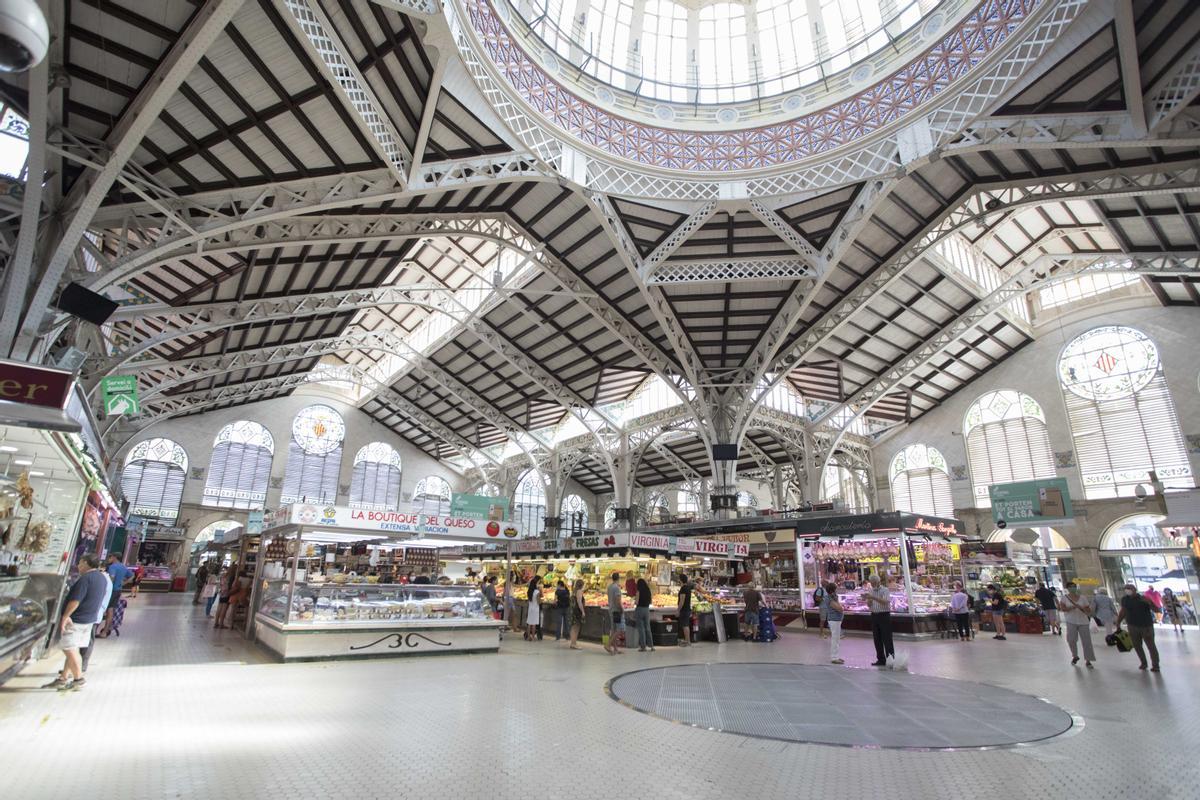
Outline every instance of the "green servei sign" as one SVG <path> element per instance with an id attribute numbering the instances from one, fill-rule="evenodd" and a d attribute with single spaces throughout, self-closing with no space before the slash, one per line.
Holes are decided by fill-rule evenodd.
<path id="1" fill-rule="evenodd" d="M 1074 517 L 1066 479 L 1059 478 L 1031 481 L 991 485 L 989 491 L 994 522 L 1000 527 L 1019 525 L 1039 525 L 1049 521 Z"/>
<path id="2" fill-rule="evenodd" d="M 503 521 L 508 519 L 509 505 L 509 498 L 483 496 L 468 494 L 452 494 L 450 516 L 470 519 L 494 521 Z"/>
<path id="3" fill-rule="evenodd" d="M 140 413 L 140 406 L 136 376 L 107 376 L 102 379 L 101 386 L 105 416 L 126 416 Z"/>

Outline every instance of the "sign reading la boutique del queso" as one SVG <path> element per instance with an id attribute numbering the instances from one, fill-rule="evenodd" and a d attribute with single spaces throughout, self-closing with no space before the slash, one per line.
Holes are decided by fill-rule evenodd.
<path id="1" fill-rule="evenodd" d="M 466 539 L 517 539 L 521 534 L 521 525 L 517 522 L 500 522 L 444 515 L 432 515 L 409 512 L 379 511 L 329 505 L 297 504 L 282 509 L 273 516 L 273 525 L 290 524 L 309 526 L 331 527 L 371 531 L 420 534 L 445 534 Z"/>

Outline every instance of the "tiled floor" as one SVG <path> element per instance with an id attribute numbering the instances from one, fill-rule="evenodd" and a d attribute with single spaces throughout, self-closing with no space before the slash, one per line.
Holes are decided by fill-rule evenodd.
<path id="1" fill-rule="evenodd" d="M 33 665 L 0 691 L 0 798 L 122 798 L 444 798 L 611 797 L 631 792 L 646 798 L 939 798 L 1079 797 L 1091 800 L 1190 800 L 1200 795 L 1200 695 L 1194 690 L 1200 635 L 1159 633 L 1165 671 L 1158 676 L 1137 671 L 1135 657 L 1104 650 L 1094 671 L 1070 667 L 1064 640 L 1013 635 L 1007 643 L 982 639 L 970 644 L 946 641 L 906 644 L 912 673 L 985 683 L 1043 697 L 1084 717 L 1083 731 L 1035 745 L 987 751 L 929 752 L 855 749 L 750 738 L 675 724 L 630 710 L 607 696 L 603 686 L 616 675 L 643 668 L 707 662 L 826 663 L 826 645 L 813 635 L 788 633 L 772 646 L 734 642 L 607 657 L 596 645 L 575 653 L 549 640 L 535 644 L 507 638 L 499 655 L 447 656 L 405 660 L 279 665 L 229 632 L 213 632 L 185 597 L 144 595 L 131 603 L 122 638 L 99 642 L 86 690 L 64 694 L 35 690 L 58 667 L 57 659 Z M 853 665 L 874 659 L 868 639 L 845 640 L 841 654 Z"/>

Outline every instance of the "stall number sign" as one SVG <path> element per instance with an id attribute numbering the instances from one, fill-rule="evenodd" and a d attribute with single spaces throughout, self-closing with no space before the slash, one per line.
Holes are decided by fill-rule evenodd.
<path id="1" fill-rule="evenodd" d="M 106 416 L 130 416 L 140 413 L 140 404 L 138 394 L 137 380 L 135 376 L 108 376 L 102 379 L 101 386 L 103 403 Z"/>

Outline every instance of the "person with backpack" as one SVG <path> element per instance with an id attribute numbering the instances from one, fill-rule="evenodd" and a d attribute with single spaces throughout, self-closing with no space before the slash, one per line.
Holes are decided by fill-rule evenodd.
<path id="1" fill-rule="evenodd" d="M 840 644 L 842 623 L 844 618 L 844 609 L 841 603 L 834 583 L 829 582 L 824 585 L 824 606 L 826 621 L 830 635 L 830 655 L 831 663 L 838 665 L 844 664 L 844 660 L 840 658 Z"/>
<path id="2" fill-rule="evenodd" d="M 819 637 L 826 638 L 827 615 L 826 594 L 825 584 L 818 582 L 817 588 L 814 590 L 813 597 L 814 606 L 818 609 L 819 620 L 818 625 Z"/>
<path id="3" fill-rule="evenodd" d="M 1004 619 L 1004 614 L 1009 604 L 1002 590 L 996 584 L 988 584 L 988 589 L 993 623 L 996 633 L 993 638 L 997 640 L 1006 640 L 1006 629 Z"/>

